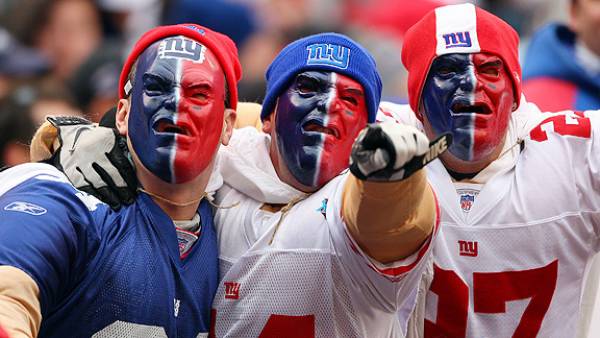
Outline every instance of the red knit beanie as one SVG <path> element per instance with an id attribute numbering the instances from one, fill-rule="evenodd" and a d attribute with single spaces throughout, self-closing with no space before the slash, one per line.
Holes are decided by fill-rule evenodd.
<path id="1" fill-rule="evenodd" d="M 167 37 L 181 35 L 192 39 L 200 43 L 209 49 L 216 56 L 225 75 L 230 94 L 229 103 L 234 110 L 237 106 L 238 96 L 237 84 L 242 75 L 242 70 L 239 62 L 237 49 L 234 43 L 229 37 L 196 24 L 179 24 L 168 26 L 160 26 L 152 29 L 144 34 L 136 43 L 132 51 L 127 58 L 120 75 L 119 86 L 119 97 L 124 98 L 127 96 L 126 89 L 129 74 L 133 65 L 139 56 L 144 50 L 155 42 Z"/>
<path id="2" fill-rule="evenodd" d="M 512 80 L 515 98 L 515 102 L 519 105 L 521 94 L 521 70 L 518 54 L 519 37 L 515 30 L 503 20 L 488 12 L 471 4 L 461 4 L 439 7 L 430 12 L 408 30 L 403 43 L 402 52 L 402 62 L 409 72 L 408 79 L 408 86 L 409 102 L 413 111 L 418 114 L 421 93 L 432 62 L 437 56 L 454 53 L 476 53 L 483 52 L 492 54 L 501 58 Z"/>

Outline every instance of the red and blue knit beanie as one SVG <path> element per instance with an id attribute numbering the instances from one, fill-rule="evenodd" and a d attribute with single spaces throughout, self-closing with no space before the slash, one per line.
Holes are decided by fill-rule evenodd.
<path id="1" fill-rule="evenodd" d="M 237 84 L 242 75 L 242 71 L 238 56 L 237 48 L 232 40 L 227 36 L 196 24 L 176 24 L 178 25 L 162 26 L 154 28 L 147 32 L 138 40 L 133 49 L 127 58 L 120 75 L 119 86 L 119 98 L 125 98 L 128 94 L 126 89 L 129 74 L 133 65 L 139 56 L 147 48 L 155 42 L 168 37 L 181 35 L 197 41 L 206 47 L 216 56 L 225 75 L 230 95 L 229 100 L 230 106 L 236 110 L 238 99 L 238 93 Z"/>
<path id="2" fill-rule="evenodd" d="M 408 72 L 408 86 L 409 102 L 412 110 L 418 114 L 421 93 L 432 62 L 438 56 L 454 53 L 490 53 L 501 58 L 512 80 L 515 98 L 515 103 L 519 104 L 521 96 L 521 70 L 518 54 L 519 37 L 515 30 L 506 22 L 492 14 L 471 4 L 460 4 L 440 7 L 430 12 L 408 30 L 403 43 L 402 52 L 402 61 Z"/>
<path id="3" fill-rule="evenodd" d="M 267 87 L 260 118 L 264 121 L 273 111 L 277 99 L 288 87 L 297 74 L 307 71 L 325 71 L 334 72 L 348 76 L 361 84 L 365 92 L 368 115 L 368 119 L 370 123 L 374 122 L 381 96 L 382 84 L 374 59 L 366 49 L 345 35 L 334 33 L 321 33 L 297 40 L 288 45 L 280 52 L 267 69 L 266 76 Z"/>

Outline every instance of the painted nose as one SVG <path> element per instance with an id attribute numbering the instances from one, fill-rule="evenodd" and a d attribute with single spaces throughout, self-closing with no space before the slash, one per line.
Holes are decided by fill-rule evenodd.
<path id="1" fill-rule="evenodd" d="M 171 110 L 172 111 L 176 111 L 177 105 L 176 99 L 176 95 L 172 94 L 170 96 L 165 99 L 164 104 L 165 109 Z"/>
<path id="2" fill-rule="evenodd" d="M 318 110 L 322 113 L 327 113 L 328 111 L 328 109 L 329 95 L 321 95 L 317 105 Z"/>
<path id="3" fill-rule="evenodd" d="M 460 87 L 463 91 L 468 92 L 472 92 L 474 89 L 476 84 L 476 80 L 473 75 L 469 72 L 468 72 L 461 78 L 460 83 Z"/>

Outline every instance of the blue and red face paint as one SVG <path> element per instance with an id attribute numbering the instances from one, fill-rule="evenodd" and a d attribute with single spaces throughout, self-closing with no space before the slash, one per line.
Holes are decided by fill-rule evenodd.
<path id="1" fill-rule="evenodd" d="M 453 142 L 449 149 L 450 153 L 459 159 L 465 161 L 477 161 L 484 160 L 503 144 L 513 106 L 514 98 L 512 83 L 499 57 L 489 54 L 482 53 L 470 54 L 456 54 L 444 54 L 434 60 L 429 71 L 421 96 L 421 113 L 425 115 L 427 122 L 436 136 L 448 132 L 452 133 Z"/>
<path id="2" fill-rule="evenodd" d="M 143 165 L 159 178 L 170 183 L 182 183 L 192 180 L 205 170 L 211 162 L 217 151 L 223 127 L 225 77 L 218 61 L 211 51 L 197 42 L 181 36 L 164 38 L 149 47 L 139 56 L 131 96 L 131 106 L 128 124 L 128 132 L 133 148 Z"/>
<path id="3" fill-rule="evenodd" d="M 351 148 L 354 140 L 367 123 L 367 111 L 363 87 L 356 81 L 346 76 L 332 72 L 307 71 L 297 75 L 291 85 L 278 98 L 275 114 L 275 127 L 279 154 L 296 180 L 305 186 L 320 187 L 348 167 Z"/>

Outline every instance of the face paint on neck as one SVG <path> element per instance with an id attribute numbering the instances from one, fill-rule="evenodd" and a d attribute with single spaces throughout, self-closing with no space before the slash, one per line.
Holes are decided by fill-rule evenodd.
<path id="1" fill-rule="evenodd" d="M 349 77 L 331 72 L 307 71 L 298 75 L 288 89 L 279 96 L 275 114 L 275 127 L 280 156 L 287 167 L 297 181 L 306 186 L 319 188 L 348 167 L 350 153 L 353 142 L 360 130 L 366 126 L 367 110 L 362 85 Z"/>
<path id="2" fill-rule="evenodd" d="M 203 172 L 208 166 L 216 153 L 221 135 L 224 115 L 224 91 L 225 81 L 223 72 L 214 54 L 197 42 L 181 36 L 165 38 L 149 47 L 139 56 L 132 93 L 128 132 L 133 148 L 143 165 L 159 178 L 170 183 L 182 183 L 192 180 Z"/>
<path id="3" fill-rule="evenodd" d="M 507 129 L 514 100 L 512 83 L 499 57 L 483 53 L 475 54 L 449 54 L 438 57 L 434 60 L 423 88 L 422 97 L 422 110 L 427 118 L 427 122 L 436 136 L 446 132 L 453 133 L 453 142 L 448 151 L 456 157 L 465 161 L 479 161 L 490 157 L 498 148 L 503 146 L 503 142 Z"/>

